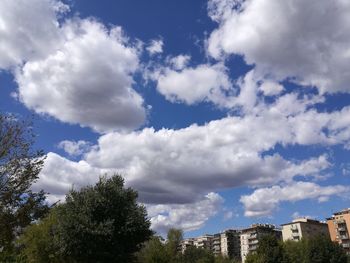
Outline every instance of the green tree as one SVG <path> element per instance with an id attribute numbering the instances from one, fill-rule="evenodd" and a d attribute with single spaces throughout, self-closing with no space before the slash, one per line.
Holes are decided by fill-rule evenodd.
<path id="1" fill-rule="evenodd" d="M 66 202 L 58 208 L 58 215 L 57 234 L 61 251 L 66 258 L 78 262 L 133 262 L 135 252 L 139 250 L 144 242 L 151 237 L 150 222 L 147 216 L 145 208 L 137 203 L 138 193 L 130 188 L 124 188 L 124 181 L 121 176 L 116 175 L 108 179 L 104 177 L 94 186 L 90 186 L 83 188 L 79 191 L 72 190 L 66 197 Z"/>
<path id="2" fill-rule="evenodd" d="M 169 229 L 167 234 L 166 249 L 169 256 L 170 257 L 174 260 L 176 261 L 179 256 L 179 249 L 181 242 L 183 239 L 183 231 L 179 229 L 178 229 L 173 228 Z"/>
<path id="3" fill-rule="evenodd" d="M 249 253 L 246 257 L 245 263 L 263 263 L 262 258 L 260 257 L 261 256 L 255 253 Z"/>
<path id="4" fill-rule="evenodd" d="M 306 257 L 309 263 L 346 263 L 347 259 L 346 254 L 340 245 L 330 240 L 329 237 L 321 235 L 322 236 L 318 236 L 310 238 L 307 243 Z"/>
<path id="5" fill-rule="evenodd" d="M 163 244 L 160 238 L 161 237 L 153 236 L 149 241 L 145 242 L 144 246 L 137 255 L 138 261 L 138 262 L 143 263 L 168 263 L 172 261 L 172 257 L 169 254 L 166 248 L 165 244 Z"/>
<path id="6" fill-rule="evenodd" d="M 309 239 L 303 239 L 299 242 L 289 241 L 284 243 L 285 252 L 291 263 L 301 262 L 302 263 L 347 263 L 346 255 L 344 251 L 339 244 L 332 242 L 327 236 L 321 235 L 320 236 L 316 236 Z"/>
<path id="7" fill-rule="evenodd" d="M 31 190 L 31 186 L 37 179 L 43 165 L 45 157 L 42 151 L 33 151 L 33 146 L 35 137 L 31 128 L 31 123 L 26 121 L 20 121 L 11 116 L 0 113 L 0 247 L 2 252 L 0 252 L 0 261 L 7 261 L 6 255 L 10 255 L 14 248 L 13 244 L 15 239 L 28 224 L 43 217 L 47 213 L 49 209 L 45 201 L 45 194 L 43 191 L 35 192 Z"/>
<path id="8" fill-rule="evenodd" d="M 308 262 L 307 257 L 307 252 L 308 246 L 307 242 L 309 242 L 305 239 L 301 239 L 301 240 L 296 242 L 296 241 L 289 240 L 285 242 L 283 244 L 285 252 L 291 263 L 297 262 L 301 263 L 305 263 Z"/>
<path id="9" fill-rule="evenodd" d="M 60 254 L 60 249 L 58 245 L 57 238 L 56 234 L 58 221 L 57 216 L 57 208 L 52 208 L 48 216 L 36 224 L 33 224 L 27 227 L 17 242 L 17 243 L 21 249 L 19 257 L 19 262 L 34 263 L 58 263 L 63 262 L 63 258 Z"/>
<path id="10" fill-rule="evenodd" d="M 215 257 L 215 263 L 238 263 L 241 262 L 235 259 L 230 259 L 230 258 L 219 255 Z"/>
<path id="11" fill-rule="evenodd" d="M 275 236 L 271 235 L 267 235 L 262 237 L 259 241 L 259 245 L 256 251 L 257 252 L 252 255 L 248 255 L 246 263 L 277 263 L 275 262 L 284 263 L 289 263 L 288 257 L 285 252 L 284 249 L 283 245 Z"/>
<path id="12" fill-rule="evenodd" d="M 198 248 L 191 246 L 186 249 L 184 254 L 183 257 L 183 262 L 186 263 L 215 263 L 215 257 L 213 253 L 209 250 L 200 248 Z"/>

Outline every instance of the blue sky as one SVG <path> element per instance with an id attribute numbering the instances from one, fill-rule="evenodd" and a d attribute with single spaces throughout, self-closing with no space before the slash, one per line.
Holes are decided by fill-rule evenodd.
<path id="1" fill-rule="evenodd" d="M 141 202 L 146 205 L 154 229 L 162 234 L 170 227 L 184 228 L 186 236 L 217 232 L 229 227 L 243 227 L 256 222 L 280 224 L 299 216 L 308 216 L 322 220 L 336 211 L 349 206 L 350 172 L 349 152 L 350 146 L 350 20 L 350 4 L 339 0 L 331 2 L 324 0 L 315 3 L 296 0 L 215 0 L 173 1 L 149 0 L 145 1 L 127 0 L 110 1 L 84 0 L 23 0 L 7 1 L 0 2 L 0 110 L 23 118 L 33 115 L 38 147 L 49 153 L 45 166 L 34 188 L 49 191 L 49 201 L 64 200 L 64 194 L 73 186 L 78 188 L 95 182 L 101 174 L 121 173 L 125 178 L 126 184 L 138 190 Z"/>

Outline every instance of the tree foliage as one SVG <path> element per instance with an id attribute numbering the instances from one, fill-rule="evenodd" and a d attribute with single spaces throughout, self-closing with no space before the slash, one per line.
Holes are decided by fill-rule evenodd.
<path id="1" fill-rule="evenodd" d="M 101 262 L 133 262 L 135 252 L 141 248 L 142 243 L 151 238 L 150 222 L 147 218 L 146 209 L 137 203 L 138 193 L 130 188 L 124 188 L 124 181 L 121 176 L 116 175 L 108 179 L 103 176 L 95 186 L 88 186 L 78 191 L 72 189 L 66 197 L 66 202 L 58 206 L 51 212 L 49 217 L 42 221 L 37 225 L 31 226 L 25 233 L 21 240 L 24 253 L 27 257 L 33 258 L 33 262 L 62 262 L 87 263 L 92 262 L 96 263 Z M 39 261 L 46 256 L 46 258 L 51 256 L 51 261 Z M 47 251 L 46 255 L 42 255 L 38 250 Z M 43 239 L 48 241 L 43 243 Z M 55 249 L 57 253 L 52 253 Z M 31 233 L 38 233 L 34 235 Z"/>
<path id="2" fill-rule="evenodd" d="M 295 263 L 346 263 L 347 259 L 346 254 L 339 244 L 332 242 L 327 236 L 321 235 L 320 236 L 316 236 L 309 239 L 303 239 L 299 242 L 289 241 L 283 243 L 277 240 L 275 237 L 269 236 L 262 238 L 259 242 L 259 246 L 256 253 L 247 255 L 246 263 L 272 263 L 276 262 Z"/>
<path id="3" fill-rule="evenodd" d="M 179 256 L 179 247 L 183 238 L 183 231 L 179 229 L 172 228 L 168 230 L 167 237 L 166 246 L 166 250 L 170 258 L 172 258 L 175 262 Z"/>
<path id="4" fill-rule="evenodd" d="M 160 237 L 156 236 L 153 236 L 149 241 L 144 244 L 144 246 L 138 254 L 137 253 L 138 262 L 143 263 L 167 263 L 171 261 L 171 258 L 166 247 L 162 242 Z"/>
<path id="5" fill-rule="evenodd" d="M 138 254 L 138 262 L 141 263 L 236 263 L 236 261 L 221 256 L 215 257 L 212 251 L 192 246 L 188 247 L 183 254 L 179 247 L 183 237 L 183 234 L 181 230 L 172 228 L 168 231 L 167 236 L 167 240 L 164 242 L 162 242 L 160 237 L 153 237 L 150 241 L 146 242 L 141 250 Z"/>
<path id="6" fill-rule="evenodd" d="M 188 247 L 185 251 L 184 255 L 183 256 L 183 262 L 186 263 L 215 263 L 215 259 L 214 254 L 210 251 L 206 249 L 199 248 L 193 247 Z"/>
<path id="7" fill-rule="evenodd" d="M 308 263 L 345 263 L 347 262 L 347 258 L 345 253 L 341 246 L 337 243 L 333 242 L 328 238 L 323 236 L 317 236 L 308 240 L 307 244 L 306 257 Z"/>
<path id="8" fill-rule="evenodd" d="M 48 211 L 48 207 L 45 202 L 45 193 L 42 191 L 34 193 L 31 189 L 32 184 L 36 181 L 42 168 L 45 157 L 42 151 L 33 151 L 33 146 L 35 137 L 31 128 L 31 122 L 20 121 L 9 115 L 0 114 L 0 247 L 2 251 L 0 254 L 0 259 L 3 260 L 5 254 L 9 254 L 13 249 L 14 239 L 21 233 L 22 229 L 34 221 L 44 216 Z"/>
<path id="9" fill-rule="evenodd" d="M 33 224 L 26 229 L 17 242 L 20 249 L 20 253 L 17 261 L 23 262 L 32 263 L 59 263 L 64 262 L 62 257 L 60 254 L 60 249 L 58 245 L 57 236 L 56 236 L 58 220 L 57 215 L 57 208 L 52 208 L 48 216 L 42 220 L 37 224 Z"/>

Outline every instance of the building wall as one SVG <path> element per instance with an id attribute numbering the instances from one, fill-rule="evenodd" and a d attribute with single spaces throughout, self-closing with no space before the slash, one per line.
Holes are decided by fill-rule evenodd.
<path id="1" fill-rule="evenodd" d="M 221 255 L 223 255 L 223 256 L 240 260 L 241 256 L 240 237 L 240 231 L 230 229 L 232 230 L 227 230 L 223 232 L 220 234 L 221 238 L 220 240 L 221 242 Z"/>
<path id="2" fill-rule="evenodd" d="M 242 230 L 242 232 L 240 236 L 241 250 L 241 258 L 243 263 L 245 262 L 246 256 L 250 253 L 254 253 L 258 247 L 259 240 L 264 236 L 269 235 L 274 235 L 278 238 L 281 239 L 281 231 L 277 230 L 273 225 L 255 224 L 257 225 L 252 225 L 250 228 Z"/>
<path id="3" fill-rule="evenodd" d="M 309 238 L 313 236 L 320 235 L 325 235 L 329 236 L 329 233 L 327 224 L 325 223 L 320 222 L 316 220 L 312 220 L 304 218 L 300 219 L 297 219 L 290 223 L 282 225 L 282 231 L 283 241 L 292 240 L 297 241 L 301 239 L 302 238 Z"/>
<path id="4" fill-rule="evenodd" d="M 345 209 L 345 210 L 335 213 L 331 218 L 327 219 L 327 222 L 329 231 L 332 241 L 337 242 L 343 247 L 346 252 L 350 255 L 350 209 Z"/>

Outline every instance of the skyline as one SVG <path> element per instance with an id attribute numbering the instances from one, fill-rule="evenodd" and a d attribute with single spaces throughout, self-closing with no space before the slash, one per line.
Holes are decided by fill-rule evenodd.
<path id="1" fill-rule="evenodd" d="M 44 168 L 34 188 L 49 191 L 49 201 L 64 200 L 65 193 L 73 186 L 78 188 L 95 182 L 101 174 L 121 173 L 127 184 L 139 192 L 139 200 L 146 205 L 154 230 L 163 233 L 170 227 L 180 227 L 190 236 L 237 226 L 247 226 L 256 222 L 278 224 L 291 221 L 293 217 L 308 216 L 318 219 L 329 217 L 333 212 L 349 207 L 350 191 L 350 84 L 350 4 L 340 0 L 330 2 L 325 0 L 305 3 L 299 0 L 246 0 L 145 1 L 49 0 L 5 0 L 0 2 L 0 110 L 22 118 L 34 114 L 34 130 L 38 135 L 36 147 L 48 153 Z"/>

